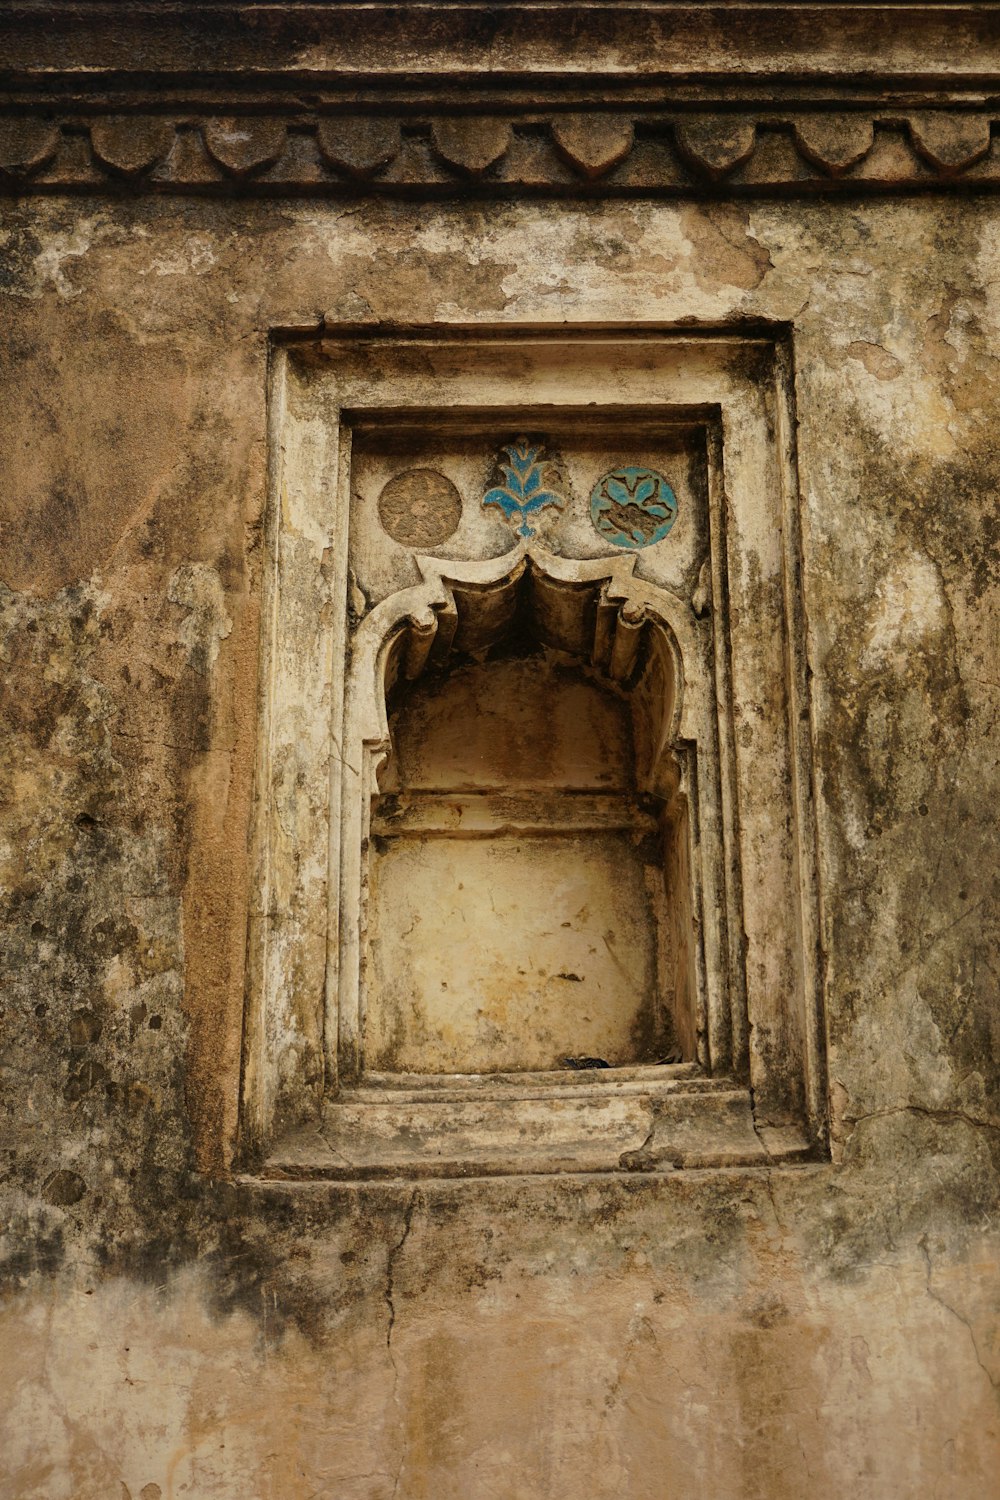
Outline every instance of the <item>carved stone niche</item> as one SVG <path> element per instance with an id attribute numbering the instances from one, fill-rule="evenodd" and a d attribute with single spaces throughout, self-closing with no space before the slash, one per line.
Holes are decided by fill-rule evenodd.
<path id="1" fill-rule="evenodd" d="M 822 1150 L 824 1109 L 809 736 L 790 384 L 784 339 L 771 334 L 442 330 L 288 340 L 276 344 L 271 394 L 271 486 L 255 841 L 241 1126 L 245 1163 L 272 1176 L 366 1177 L 662 1169 L 789 1160 Z"/>
<path id="2" fill-rule="evenodd" d="M 342 975 L 341 1068 L 357 1079 L 365 1075 L 585 1071 L 580 1060 L 619 1067 L 695 1058 L 697 977 L 688 798 L 704 711 L 695 691 L 682 717 L 683 640 L 690 658 L 698 655 L 696 635 L 671 596 L 638 584 L 619 560 L 569 561 L 521 544 L 497 560 L 445 565 L 433 558 L 417 559 L 425 582 L 393 596 L 361 623 L 349 695 L 349 744 L 364 757 L 360 835 L 350 847 L 368 851 L 367 869 L 350 872 L 366 921 L 365 938 Z"/>

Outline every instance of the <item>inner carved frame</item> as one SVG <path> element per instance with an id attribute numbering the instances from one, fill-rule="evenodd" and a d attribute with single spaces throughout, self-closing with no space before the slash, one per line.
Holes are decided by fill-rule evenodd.
<path id="1" fill-rule="evenodd" d="M 525 594 L 538 643 L 574 662 L 587 664 L 609 682 L 630 686 L 636 739 L 635 773 L 638 790 L 662 808 L 658 832 L 665 849 L 660 864 L 670 862 L 662 921 L 673 920 L 671 983 L 659 975 L 655 1003 L 671 1007 L 666 1033 L 679 1043 L 682 1057 L 709 1065 L 706 965 L 700 935 L 704 930 L 714 971 L 722 965 L 724 902 L 712 886 L 720 861 L 709 861 L 704 877 L 695 831 L 705 828 L 716 839 L 719 830 L 717 756 L 706 688 L 712 677 L 704 637 L 684 600 L 634 578 L 635 555 L 574 562 L 523 542 L 503 556 L 483 562 L 457 562 L 422 556 L 417 559 L 423 583 L 389 596 L 358 627 L 347 694 L 342 812 L 341 911 L 357 915 L 341 925 L 338 995 L 328 996 L 327 1013 L 338 1015 L 337 1053 L 341 1080 L 357 1081 L 369 1073 L 364 1044 L 371 967 L 367 943 L 373 808 L 378 806 L 379 775 L 392 751 L 386 705 L 394 684 L 417 681 L 429 665 L 444 667 L 457 642 L 465 653 L 481 652 L 502 641 L 517 612 L 517 596 Z M 492 831 L 552 834 L 552 811 L 535 792 L 518 799 L 504 794 L 497 809 L 482 803 L 473 812 L 477 827 L 453 830 L 457 837 L 489 836 Z M 617 815 L 612 798 L 594 795 L 572 806 L 576 828 L 608 826 Z M 428 810 L 418 804 L 393 808 L 394 823 L 382 831 L 398 834 L 401 825 L 428 826 Z M 729 1037 L 715 1037 L 715 1055 L 721 1065 Z M 702 878 L 709 879 L 708 901 L 703 902 Z M 692 798 L 698 800 L 693 820 L 688 813 Z"/>

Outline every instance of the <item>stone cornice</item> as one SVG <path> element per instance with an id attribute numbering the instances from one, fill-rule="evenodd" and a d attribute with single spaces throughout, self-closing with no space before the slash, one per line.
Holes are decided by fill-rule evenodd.
<path id="1" fill-rule="evenodd" d="M 484 6 L 476 0 L 408 4 L 66 3 L 24 1 L 0 6 L 0 184 L 5 191 L 91 191 L 452 196 L 848 193 L 994 187 L 1000 178 L 1000 7 L 993 5 L 590 3 L 562 0 Z"/>
<path id="2" fill-rule="evenodd" d="M 88 83 L 132 76 L 164 82 L 190 78 L 282 80 L 320 86 L 368 76 L 383 86 L 402 79 L 459 80 L 493 75 L 505 92 L 511 82 L 588 77 L 596 83 L 636 80 L 796 79 L 803 83 L 871 78 L 960 87 L 983 77 L 1000 78 L 1000 16 L 994 3 L 772 3 L 768 0 L 640 0 L 525 0 L 521 3 L 484 3 L 480 0 L 361 0 L 291 0 L 291 4 L 230 0 L 7 0 L 0 8 L 0 75 L 31 80 L 63 78 Z"/>

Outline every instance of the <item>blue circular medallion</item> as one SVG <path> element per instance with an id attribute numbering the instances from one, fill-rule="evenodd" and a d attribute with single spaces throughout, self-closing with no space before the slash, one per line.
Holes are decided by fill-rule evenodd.
<path id="1" fill-rule="evenodd" d="M 633 549 L 644 548 L 660 541 L 666 536 L 676 519 L 678 504 L 674 492 L 665 477 L 657 471 L 638 465 L 616 467 L 604 475 L 594 487 L 591 497 L 591 513 L 594 526 L 601 535 L 617 546 Z"/>

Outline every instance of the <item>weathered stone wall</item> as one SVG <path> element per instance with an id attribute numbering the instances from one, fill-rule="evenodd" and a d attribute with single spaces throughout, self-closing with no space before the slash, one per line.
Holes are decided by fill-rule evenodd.
<path id="1" fill-rule="evenodd" d="M 660 1499 L 981 1500 L 998 1460 L 996 1274 L 997 794 L 1000 205 L 993 199 L 425 204 L 54 198 L 10 201 L 3 214 L 3 680 L 4 1091 L 9 1127 L 3 1221 L 0 1494 L 13 1500 L 467 1497 L 477 1500 Z M 336 321 L 788 323 L 793 331 L 815 744 L 833 1161 L 791 1168 L 379 1185 L 253 1185 L 230 1178 L 237 1127 L 259 638 L 269 330 L 317 324 Z"/>

